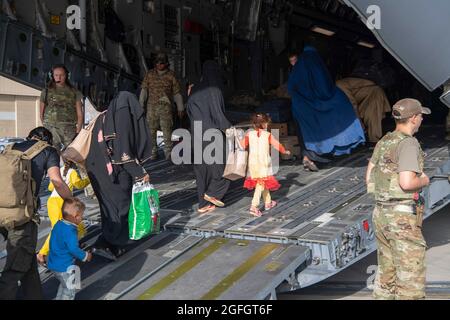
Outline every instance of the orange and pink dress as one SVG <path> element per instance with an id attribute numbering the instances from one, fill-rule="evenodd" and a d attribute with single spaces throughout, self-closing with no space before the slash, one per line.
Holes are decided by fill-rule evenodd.
<path id="1" fill-rule="evenodd" d="M 279 141 L 273 137 L 273 135 L 266 130 L 259 129 L 257 130 L 251 130 L 246 133 L 243 143 L 244 147 L 245 148 L 249 147 L 249 151 L 247 171 L 247 176 L 244 183 L 244 188 L 251 190 L 255 189 L 258 184 L 264 187 L 264 190 L 274 191 L 280 189 L 280 184 L 273 175 L 272 168 L 272 163 L 270 153 L 270 146 L 272 146 L 281 153 L 285 153 L 285 149 L 283 145 L 279 143 Z"/>

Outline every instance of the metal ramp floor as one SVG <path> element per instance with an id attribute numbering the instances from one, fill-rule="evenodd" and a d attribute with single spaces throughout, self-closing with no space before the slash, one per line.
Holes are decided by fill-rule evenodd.
<path id="1" fill-rule="evenodd" d="M 259 300 L 271 297 L 276 298 L 275 288 L 294 274 L 296 269 L 307 261 L 309 257 L 309 249 L 301 246 L 258 242 L 252 241 L 228 239 L 219 237 L 204 240 L 168 266 L 139 286 L 131 293 L 124 295 L 122 299 L 138 299 L 142 300 L 151 299 L 164 300 L 168 299 L 181 300 L 218 299 L 222 300 L 231 299 L 255 299 Z"/>
<path id="2" fill-rule="evenodd" d="M 227 206 L 205 215 L 197 214 L 197 194 L 192 166 L 174 166 L 165 161 L 154 162 L 152 170 L 151 181 L 160 192 L 162 225 L 164 230 L 160 234 L 134 244 L 132 249 L 114 263 L 96 255 L 90 264 L 82 265 L 82 289 L 76 296 L 80 299 L 195 299 L 207 298 L 230 299 L 257 299 L 274 298 L 276 293 L 307 286 L 327 278 L 354 263 L 376 249 L 371 218 L 374 203 L 371 196 L 366 194 L 364 175 L 372 150 L 365 149 L 341 159 L 315 173 L 305 171 L 295 162 L 283 162 L 277 176 L 282 186 L 280 190 L 273 193 L 273 198 L 280 202 L 278 206 L 257 219 L 247 212 L 253 193 L 242 188 L 242 181 L 233 182 L 224 200 Z M 432 136 L 424 142 L 426 155 L 425 170 L 428 175 L 437 177 L 425 191 L 427 203 L 426 217 L 449 202 L 450 186 L 446 178 L 450 170 L 448 143 Z M 96 200 L 81 197 L 87 203 L 86 220 L 90 224 L 88 236 L 83 240 L 89 247 L 99 234 L 100 213 Z M 53 298 L 56 293 L 57 283 L 50 273 L 40 267 L 46 298 Z M 40 243 L 50 230 L 44 215 L 40 230 Z M 4 263 L 4 241 L 0 248 L 0 271 Z"/>
<path id="3" fill-rule="evenodd" d="M 90 264 L 81 265 L 81 290 L 77 294 L 77 299 L 90 300 L 141 299 L 172 299 L 176 300 L 197 299 L 257 299 L 276 298 L 276 289 L 282 282 L 294 279 L 296 269 L 307 264 L 310 252 L 308 248 L 295 245 L 288 245 L 229 239 L 219 237 L 207 239 L 193 236 L 165 232 L 142 242 L 119 259 L 112 262 L 97 255 Z M 58 283 L 49 271 L 43 271 L 41 275 L 45 296 L 52 299 L 56 294 Z"/>
<path id="4" fill-rule="evenodd" d="M 370 219 L 374 204 L 372 196 L 366 194 L 365 177 L 366 166 L 370 157 L 372 150 L 366 150 L 344 160 L 333 168 L 322 170 L 318 173 L 311 173 L 299 170 L 297 165 L 285 165 L 280 168 L 277 177 L 282 185 L 281 189 L 272 193 L 272 197 L 279 201 L 279 205 L 262 216 L 257 218 L 252 216 L 248 213 L 252 193 L 243 189 L 241 185 L 233 185 L 224 200 L 228 207 L 217 209 L 211 213 L 204 215 L 181 213 L 170 220 L 165 226 L 168 230 L 176 230 L 200 236 L 214 236 L 218 235 L 233 238 L 288 243 L 307 240 L 316 241 L 331 241 L 327 234 L 334 236 L 336 232 L 344 230 L 347 226 L 364 219 Z M 425 171 L 430 177 L 441 174 L 446 175 L 442 167 L 449 161 L 447 143 L 435 144 L 423 150 L 427 153 Z M 178 207 L 190 207 L 189 211 L 193 211 L 192 203 L 196 203 L 197 195 L 195 189 L 189 190 L 183 189 L 170 194 L 170 201 L 161 201 L 163 210 L 176 212 Z M 444 178 L 442 184 L 434 180 L 430 188 L 448 190 L 448 183 Z M 430 207 L 441 199 L 437 195 L 436 199 L 431 198 Z"/>
<path id="5" fill-rule="evenodd" d="M 172 262 L 178 257 L 197 244 L 202 241 L 202 238 L 186 235 L 182 235 L 169 232 L 165 232 L 141 241 L 115 261 L 109 260 L 95 254 L 92 261 L 88 263 L 80 265 L 81 269 L 81 289 L 77 294 L 77 299 L 94 300 L 100 300 L 104 299 L 109 300 L 118 299 L 123 295 L 131 291 L 140 283 Z M 58 285 L 57 281 L 48 270 L 41 273 L 45 296 L 51 299 L 55 297 Z M 92 244 L 96 237 L 87 243 Z"/>

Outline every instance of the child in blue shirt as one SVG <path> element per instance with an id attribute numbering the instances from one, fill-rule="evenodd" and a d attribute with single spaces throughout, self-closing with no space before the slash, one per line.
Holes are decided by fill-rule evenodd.
<path id="1" fill-rule="evenodd" d="M 81 250 L 78 243 L 78 225 L 82 222 L 85 206 L 83 202 L 76 198 L 70 198 L 65 200 L 62 209 L 62 219 L 56 223 L 52 231 L 50 241 L 50 250 L 48 258 L 48 268 L 53 271 L 60 284 L 56 298 L 56 300 L 72 300 L 75 298 L 76 290 L 80 288 L 80 283 L 75 283 L 81 279 L 79 272 L 79 267 L 74 266 L 75 258 L 84 262 L 92 260 L 92 253 Z"/>

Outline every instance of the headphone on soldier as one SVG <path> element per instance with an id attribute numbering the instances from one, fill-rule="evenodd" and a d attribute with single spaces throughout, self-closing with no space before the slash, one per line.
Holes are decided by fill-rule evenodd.
<path id="1" fill-rule="evenodd" d="M 55 81 L 54 78 L 54 70 L 57 69 L 61 68 L 64 69 L 66 75 L 66 79 L 70 79 L 70 72 L 64 64 L 56 64 L 55 66 L 54 64 L 48 74 L 48 76 L 51 81 Z"/>

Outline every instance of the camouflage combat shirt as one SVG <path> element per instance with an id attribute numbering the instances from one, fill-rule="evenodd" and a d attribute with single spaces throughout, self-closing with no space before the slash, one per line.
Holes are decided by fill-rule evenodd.
<path id="1" fill-rule="evenodd" d="M 82 94 L 77 90 L 66 86 L 62 87 L 50 88 L 49 87 L 47 95 L 47 105 L 45 106 L 44 117 L 44 122 L 51 124 L 57 124 L 72 123 L 75 125 L 77 121 L 76 102 L 82 100 Z M 45 89 L 41 92 L 40 101 L 45 103 L 46 90 Z"/>
<path id="2" fill-rule="evenodd" d="M 146 75 L 142 83 L 142 89 L 147 89 L 149 98 L 148 97 L 147 105 L 155 105 L 159 103 L 166 103 L 170 104 L 173 98 L 176 94 L 180 93 L 180 86 L 178 81 L 175 76 L 175 74 L 172 70 L 168 70 L 160 75 L 156 69 L 151 69 Z"/>
<path id="3" fill-rule="evenodd" d="M 368 188 L 368 192 L 374 194 L 376 201 L 381 202 L 401 201 L 403 203 L 413 203 L 414 191 L 404 191 L 399 184 L 399 173 L 403 171 L 411 171 L 420 174 L 423 172 L 424 164 L 424 154 L 417 139 L 400 132 L 395 131 L 387 134 L 378 142 L 376 146 L 370 162 L 375 165 L 370 176 Z"/>

